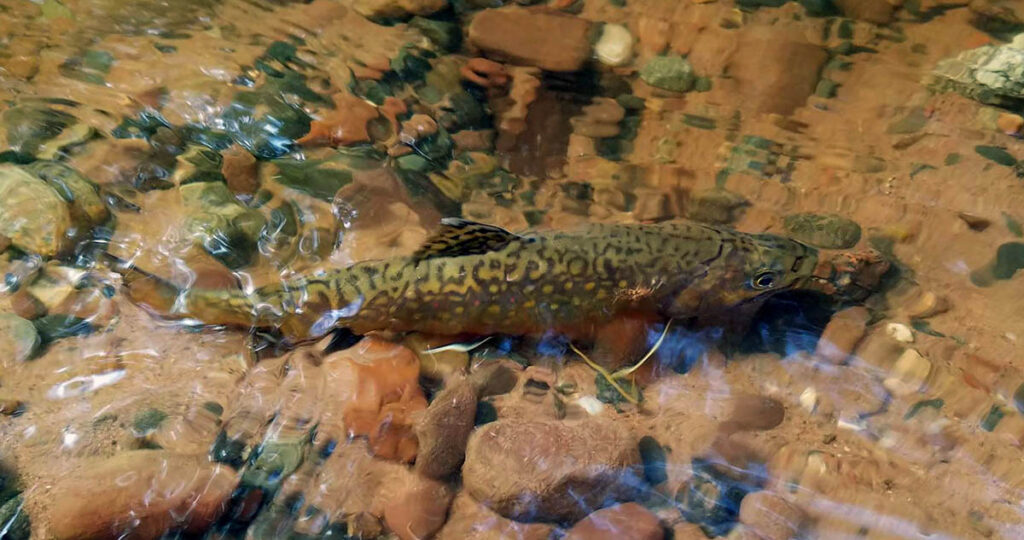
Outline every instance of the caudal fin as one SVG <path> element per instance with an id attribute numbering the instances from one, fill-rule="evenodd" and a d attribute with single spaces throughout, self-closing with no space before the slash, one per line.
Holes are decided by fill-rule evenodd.
<path id="1" fill-rule="evenodd" d="M 154 313 L 166 318 L 179 318 L 182 314 L 174 314 L 174 308 L 181 291 L 172 284 L 158 277 L 141 270 L 130 263 L 108 255 L 112 262 L 113 269 L 121 274 L 123 287 L 129 300 L 150 312 Z"/>

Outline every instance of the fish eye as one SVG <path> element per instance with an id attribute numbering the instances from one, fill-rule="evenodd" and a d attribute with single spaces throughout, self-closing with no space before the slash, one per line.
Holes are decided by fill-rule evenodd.
<path id="1" fill-rule="evenodd" d="M 776 285 L 777 277 L 775 273 L 770 271 L 766 271 L 759 273 L 753 278 L 752 283 L 753 287 L 757 289 L 764 290 L 773 288 Z"/>

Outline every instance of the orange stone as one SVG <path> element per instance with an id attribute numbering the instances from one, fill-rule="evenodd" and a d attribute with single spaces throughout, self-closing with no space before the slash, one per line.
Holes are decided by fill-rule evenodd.
<path id="1" fill-rule="evenodd" d="M 379 116 L 378 109 L 371 104 L 351 94 L 342 92 L 331 97 L 335 105 L 334 110 L 327 112 L 321 119 L 311 122 L 310 130 L 305 136 L 295 141 L 300 145 L 309 147 L 324 146 L 336 147 L 371 141 L 367 128 L 367 122 Z"/>
<path id="2" fill-rule="evenodd" d="M 331 399 L 342 412 L 342 418 L 348 435 L 368 437 L 372 453 L 380 458 L 412 462 L 417 455 L 418 442 L 413 430 L 413 415 L 427 408 L 427 402 L 418 382 L 420 370 L 419 361 L 414 352 L 404 346 L 373 337 L 366 337 L 351 348 L 332 354 L 323 361 L 329 371 L 332 388 Z"/>

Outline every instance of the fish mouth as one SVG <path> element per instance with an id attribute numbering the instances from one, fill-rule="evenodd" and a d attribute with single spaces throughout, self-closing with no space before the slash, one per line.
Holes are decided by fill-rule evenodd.
<path id="1" fill-rule="evenodd" d="M 858 251 L 824 252 L 820 254 L 810 275 L 799 288 L 819 292 L 844 301 L 861 301 L 877 290 L 882 277 L 890 268 L 891 264 L 882 253 L 874 249 L 867 249 Z"/>

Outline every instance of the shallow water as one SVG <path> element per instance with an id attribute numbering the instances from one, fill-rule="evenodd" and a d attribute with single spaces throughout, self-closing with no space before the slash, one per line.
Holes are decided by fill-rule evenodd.
<path id="1" fill-rule="evenodd" d="M 483 538 L 1024 538 L 1024 374 L 1018 341 L 1024 334 L 1024 164 L 1024 71 L 1024 3 L 1008 0 L 354 0 L 276 1 L 37 0 L 0 4 L 0 430 L 0 538 L 228 537 Z M 831 278 L 832 290 L 755 290 L 764 265 L 715 267 L 685 284 L 702 293 L 644 300 L 697 266 L 655 239 L 612 261 L 625 286 L 596 280 L 615 236 L 596 225 L 643 224 L 646 231 L 680 219 L 716 228 L 787 236 L 822 252 L 882 252 L 891 267 L 877 283 L 862 270 Z M 344 273 L 335 290 L 366 292 L 360 299 L 319 289 L 302 278 L 381 259 L 396 265 L 438 237 L 443 217 L 490 224 L 431 261 L 499 252 L 527 237 L 570 231 L 588 269 L 551 258 L 533 278 L 509 271 L 492 283 L 456 262 L 440 271 L 453 294 L 431 305 L 429 275 L 393 295 L 371 293 L 395 275 Z M 219 311 L 193 297 L 226 290 L 247 301 Z M 850 279 L 871 281 L 869 297 L 842 298 Z M 618 309 L 626 295 L 644 309 Z M 772 280 L 798 271 L 788 262 Z M 464 285 L 469 275 L 494 289 Z"/>

